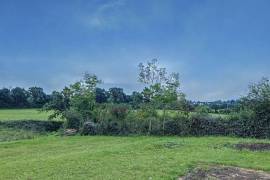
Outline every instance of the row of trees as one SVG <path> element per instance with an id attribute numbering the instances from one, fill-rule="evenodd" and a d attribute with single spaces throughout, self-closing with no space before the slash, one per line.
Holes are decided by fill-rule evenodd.
<path id="1" fill-rule="evenodd" d="M 50 100 L 50 96 L 45 93 L 42 88 L 38 87 L 32 87 L 27 90 L 23 89 L 25 88 L 15 87 L 17 88 L 8 89 L 6 88 L 0 89 L 0 108 L 40 108 Z"/>
<path id="2" fill-rule="evenodd" d="M 32 87 L 27 90 L 23 88 L 17 87 L 16 88 L 10 89 L 4 88 L 0 89 L 0 108 L 40 108 L 49 101 L 50 101 L 52 96 L 55 92 L 51 94 L 46 94 L 41 87 Z M 143 92 L 139 92 L 135 91 L 130 95 L 126 94 L 122 88 L 114 87 L 107 90 L 98 87 L 97 86 L 95 90 L 96 102 L 98 103 L 129 104 L 135 109 L 139 108 L 142 103 L 151 101 L 148 93 L 149 89 L 145 88 Z M 189 110 L 193 111 L 197 109 L 202 109 L 209 113 L 228 113 L 236 111 L 239 111 L 240 105 L 240 100 L 232 100 L 230 101 L 224 101 L 202 102 L 186 102 L 186 105 L 188 105 Z M 166 103 L 165 104 L 155 102 L 154 105 L 156 109 L 163 109 L 165 105 L 167 109 L 177 110 L 179 104 L 175 101 L 172 103 Z M 182 93 L 182 99 L 184 96 Z"/>

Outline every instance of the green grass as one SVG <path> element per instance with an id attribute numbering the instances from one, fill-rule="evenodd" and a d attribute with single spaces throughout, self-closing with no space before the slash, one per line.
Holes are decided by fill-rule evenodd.
<path id="1" fill-rule="evenodd" d="M 48 120 L 48 118 L 51 113 L 52 112 L 41 112 L 37 109 L 1 109 L 0 112 L 0 121 L 9 120 Z"/>
<path id="2" fill-rule="evenodd" d="M 9 120 L 48 120 L 48 118 L 51 113 L 52 112 L 47 112 L 41 111 L 37 109 L 0 109 L 0 121 Z M 169 110 L 165 112 L 168 114 L 166 115 L 172 117 L 177 115 L 178 112 L 177 111 Z M 211 116 L 216 117 L 226 117 L 229 115 L 209 113 Z M 161 110 L 157 110 L 158 114 L 158 115 L 162 116 L 163 115 L 163 111 Z M 58 120 L 60 120 L 60 118 L 55 119 Z"/>
<path id="3" fill-rule="evenodd" d="M 0 179 L 85 179 L 165 179 L 174 179 L 185 174 L 189 169 L 200 165 L 221 164 L 270 171 L 270 152 L 258 152 L 240 151 L 230 148 L 230 144 L 241 142 L 256 142 L 260 140 L 223 137 L 192 137 L 188 138 L 176 137 L 123 137 L 85 136 L 64 137 L 54 136 L 47 136 L 26 140 L 22 140 L 0 143 Z M 270 142 L 268 139 L 263 142 Z"/>
<path id="4" fill-rule="evenodd" d="M 0 127 L 0 142 L 8 141 L 12 141 L 22 139 L 31 139 L 39 136 L 42 133 L 35 132 L 28 130 L 18 129 L 10 128 L 6 128 Z"/>
<path id="5" fill-rule="evenodd" d="M 184 112 L 179 112 L 175 110 L 167 110 L 166 113 L 166 115 L 170 117 L 174 117 L 177 116 L 178 113 L 180 113 L 180 114 Z M 227 114 L 210 113 L 207 114 L 215 118 L 225 118 L 230 116 Z M 163 110 L 157 110 L 157 113 L 159 116 L 163 116 Z M 189 114 L 191 115 L 197 113 L 195 112 L 190 112 Z"/>

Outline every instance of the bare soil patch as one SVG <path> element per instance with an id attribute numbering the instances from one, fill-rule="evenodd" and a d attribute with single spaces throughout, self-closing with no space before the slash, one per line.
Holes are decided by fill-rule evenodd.
<path id="1" fill-rule="evenodd" d="M 270 143 L 239 143 L 241 144 L 237 144 L 236 143 L 235 148 L 241 150 L 246 149 L 252 151 L 270 151 Z"/>
<path id="2" fill-rule="evenodd" d="M 184 177 L 180 177 L 179 180 L 270 180 L 270 174 L 265 172 L 246 169 L 234 167 L 222 167 L 217 166 L 219 167 L 211 167 L 207 169 L 197 168 L 188 174 Z"/>

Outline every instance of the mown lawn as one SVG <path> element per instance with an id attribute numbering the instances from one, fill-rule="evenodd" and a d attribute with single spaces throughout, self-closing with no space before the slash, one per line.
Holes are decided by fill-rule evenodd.
<path id="1" fill-rule="evenodd" d="M 51 113 L 52 112 L 44 112 L 37 109 L 0 109 L 0 121 L 9 120 L 48 120 L 48 118 Z"/>
<path id="2" fill-rule="evenodd" d="M 230 165 L 263 170 L 270 171 L 270 152 L 257 152 L 241 151 L 231 148 L 231 145 L 240 142 L 254 142 L 259 140 L 233 138 L 225 137 L 191 137 L 187 138 L 179 137 L 116 137 L 94 136 L 78 136 L 70 137 L 48 136 L 32 139 L 0 143 L 0 179 L 99 179 L 164 179 L 174 179 L 185 174 L 189 169 L 199 165 L 218 164 Z M 262 142 L 270 142 L 268 139 Z"/>

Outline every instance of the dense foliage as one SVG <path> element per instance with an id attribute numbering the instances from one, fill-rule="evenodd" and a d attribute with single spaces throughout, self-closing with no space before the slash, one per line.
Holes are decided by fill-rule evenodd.
<path id="1" fill-rule="evenodd" d="M 25 88 L 16 87 L 16 88 L 9 89 L 5 88 L 0 89 L 0 108 L 40 108 L 50 100 L 50 96 L 45 93 L 42 88 L 38 87 L 32 87 L 27 90 L 23 89 Z"/>
<path id="2" fill-rule="evenodd" d="M 20 130 L 30 130 L 34 132 L 50 132 L 59 130 L 62 126 L 63 122 L 59 121 L 47 121 L 29 120 L 22 120 L 20 121 L 0 121 L 0 127 L 3 128 L 10 128 Z"/>

